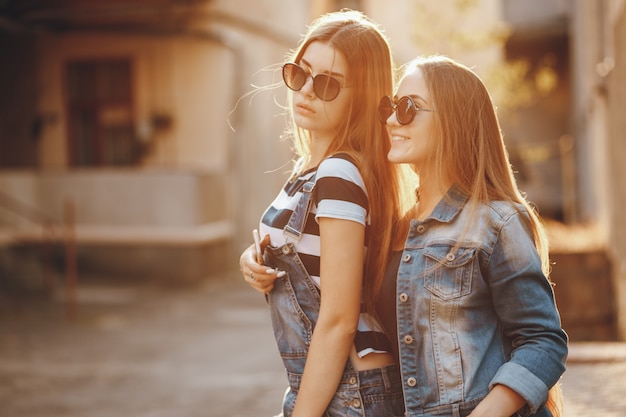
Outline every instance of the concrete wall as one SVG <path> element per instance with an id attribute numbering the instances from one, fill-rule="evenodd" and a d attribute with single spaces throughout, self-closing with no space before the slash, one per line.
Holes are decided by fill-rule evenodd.
<path id="1" fill-rule="evenodd" d="M 4 269 L 5 274 L 30 282 L 34 270 L 33 255 L 25 249 L 30 246 L 34 248 L 47 245 L 53 248 L 53 258 L 44 259 L 39 267 L 52 266 L 62 275 L 65 270 L 65 245 L 69 235 L 76 245 L 77 253 L 78 276 L 101 276 L 175 282 L 197 280 L 232 267 L 236 260 L 233 254 L 233 225 L 229 218 L 230 209 L 226 191 L 227 183 L 224 175 L 216 174 L 146 170 L 108 170 L 83 172 L 79 170 L 47 173 L 24 172 L 0 173 L 0 191 L 17 203 L 18 210 L 7 210 L 7 204 L 0 205 L 0 234 L 3 238 L 1 247 L 12 256 L 0 256 L 0 270 Z M 52 231 L 41 227 L 39 212 L 54 222 Z M 22 260 L 18 262 L 9 261 L 16 258 Z"/>
<path id="2" fill-rule="evenodd" d="M 626 209 L 626 165 L 623 160 L 626 153 L 626 141 L 623 136 L 626 131 L 626 118 L 624 114 L 626 103 L 626 5 L 624 1 L 611 3 L 614 7 L 609 26 L 609 33 L 614 42 L 612 49 L 614 61 L 614 66 L 607 79 L 608 108 L 608 129 L 610 141 L 607 156 L 610 168 L 609 172 L 610 188 L 609 198 L 610 206 L 610 220 L 611 228 L 609 253 L 614 266 L 614 292 L 617 303 L 619 336 L 621 340 L 626 340 Z"/>
<path id="3" fill-rule="evenodd" d="M 552 270 L 551 279 L 555 283 L 554 292 L 564 328 L 572 341 L 613 341 L 618 339 L 617 316 L 617 309 L 614 289 L 612 265 L 606 251 L 601 250 L 579 252 L 555 251 L 551 253 Z"/>
<path id="4" fill-rule="evenodd" d="M 115 227 L 149 226 L 156 227 L 183 227 L 196 226 L 228 218 L 228 201 L 224 198 L 226 191 L 226 181 L 223 175 L 216 174 L 144 169 L 106 169 L 102 170 L 83 170 L 40 172 L 28 171 L 4 171 L 0 173 L 0 189 L 21 202 L 45 213 L 55 220 L 61 222 L 64 218 L 64 204 L 70 199 L 74 201 L 76 215 L 75 220 L 78 226 L 97 225 Z"/>
<path id="5" fill-rule="evenodd" d="M 602 93 L 604 81 L 597 70 L 597 66 L 604 58 L 604 44 L 606 40 L 603 30 L 604 24 L 603 7 L 607 3 L 600 1 L 574 0 L 572 7 L 571 33 L 572 79 L 572 130 L 575 141 L 577 160 L 578 207 L 579 211 L 578 221 L 583 223 L 596 222 L 602 225 L 601 230 L 609 231 L 607 199 L 609 187 L 606 159 L 607 152 L 606 111 L 606 98 Z"/>
<path id="6" fill-rule="evenodd" d="M 301 33 L 305 32 L 309 19 L 310 1 L 281 2 L 280 6 L 274 1 L 268 0 L 253 2 L 242 0 L 230 1 L 223 0 L 211 2 L 211 19 L 205 23 L 227 43 L 235 55 L 235 89 L 232 93 L 234 102 L 222 104 L 230 111 L 228 118 L 232 128 L 226 140 L 229 147 L 230 168 L 229 173 L 232 204 L 231 216 L 235 220 L 235 250 L 237 254 L 252 242 L 251 230 L 257 227 L 261 215 L 283 184 L 292 165 L 291 142 L 280 139 L 286 126 L 285 110 L 287 90 L 282 83 L 280 68 L 290 50 L 296 47 Z"/>

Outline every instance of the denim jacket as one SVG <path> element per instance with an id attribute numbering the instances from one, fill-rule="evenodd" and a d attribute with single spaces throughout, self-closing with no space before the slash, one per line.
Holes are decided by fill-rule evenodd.
<path id="1" fill-rule="evenodd" d="M 412 220 L 397 274 L 396 302 L 399 351 L 407 416 L 465 416 L 484 398 L 495 384 L 508 385 L 528 402 L 518 415 L 550 416 L 544 405 L 550 388 L 558 381 L 564 371 L 567 352 L 567 334 L 562 330 L 551 284 L 543 273 L 524 207 L 500 201 L 479 205 L 469 221 L 470 206 L 463 195 L 452 188 L 425 221 Z"/>

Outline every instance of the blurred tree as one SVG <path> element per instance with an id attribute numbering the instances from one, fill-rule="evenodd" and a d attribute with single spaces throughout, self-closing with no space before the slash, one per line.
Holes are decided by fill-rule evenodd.
<path id="1" fill-rule="evenodd" d="M 547 55 L 534 65 L 527 59 L 506 60 L 505 55 L 505 46 L 512 33 L 511 29 L 499 14 L 498 2 L 493 0 L 440 0 L 435 3 L 430 0 L 415 0 L 413 23 L 411 35 L 424 54 L 443 54 L 459 60 L 475 69 L 486 83 L 503 119 L 512 118 L 515 109 L 532 105 L 539 99 L 552 92 L 557 86 L 559 79 L 555 66 L 554 57 Z"/>

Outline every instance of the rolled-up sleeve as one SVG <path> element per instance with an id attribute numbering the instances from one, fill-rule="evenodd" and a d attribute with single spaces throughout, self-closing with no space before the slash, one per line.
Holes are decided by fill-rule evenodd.
<path id="1" fill-rule="evenodd" d="M 501 384 L 513 389 L 527 401 L 532 414 L 547 401 L 549 390 L 559 379 L 565 370 L 565 363 L 568 351 L 566 334 L 562 328 L 551 284 L 541 269 L 541 262 L 533 241 L 532 234 L 523 214 L 515 212 L 503 223 L 488 264 L 487 277 L 492 293 L 494 307 L 505 336 L 511 343 L 511 358 L 502 365 L 489 385 Z"/>

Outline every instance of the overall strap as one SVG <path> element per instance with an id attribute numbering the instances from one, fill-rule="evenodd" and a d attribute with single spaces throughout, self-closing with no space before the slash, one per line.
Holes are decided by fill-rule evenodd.
<path id="1" fill-rule="evenodd" d="M 314 173 L 310 180 L 303 185 L 302 193 L 300 199 L 287 224 L 283 230 L 283 234 L 287 240 L 291 239 L 296 242 L 300 242 L 311 205 L 311 201 L 310 197 L 315 185 L 315 179 L 316 173 Z"/>

